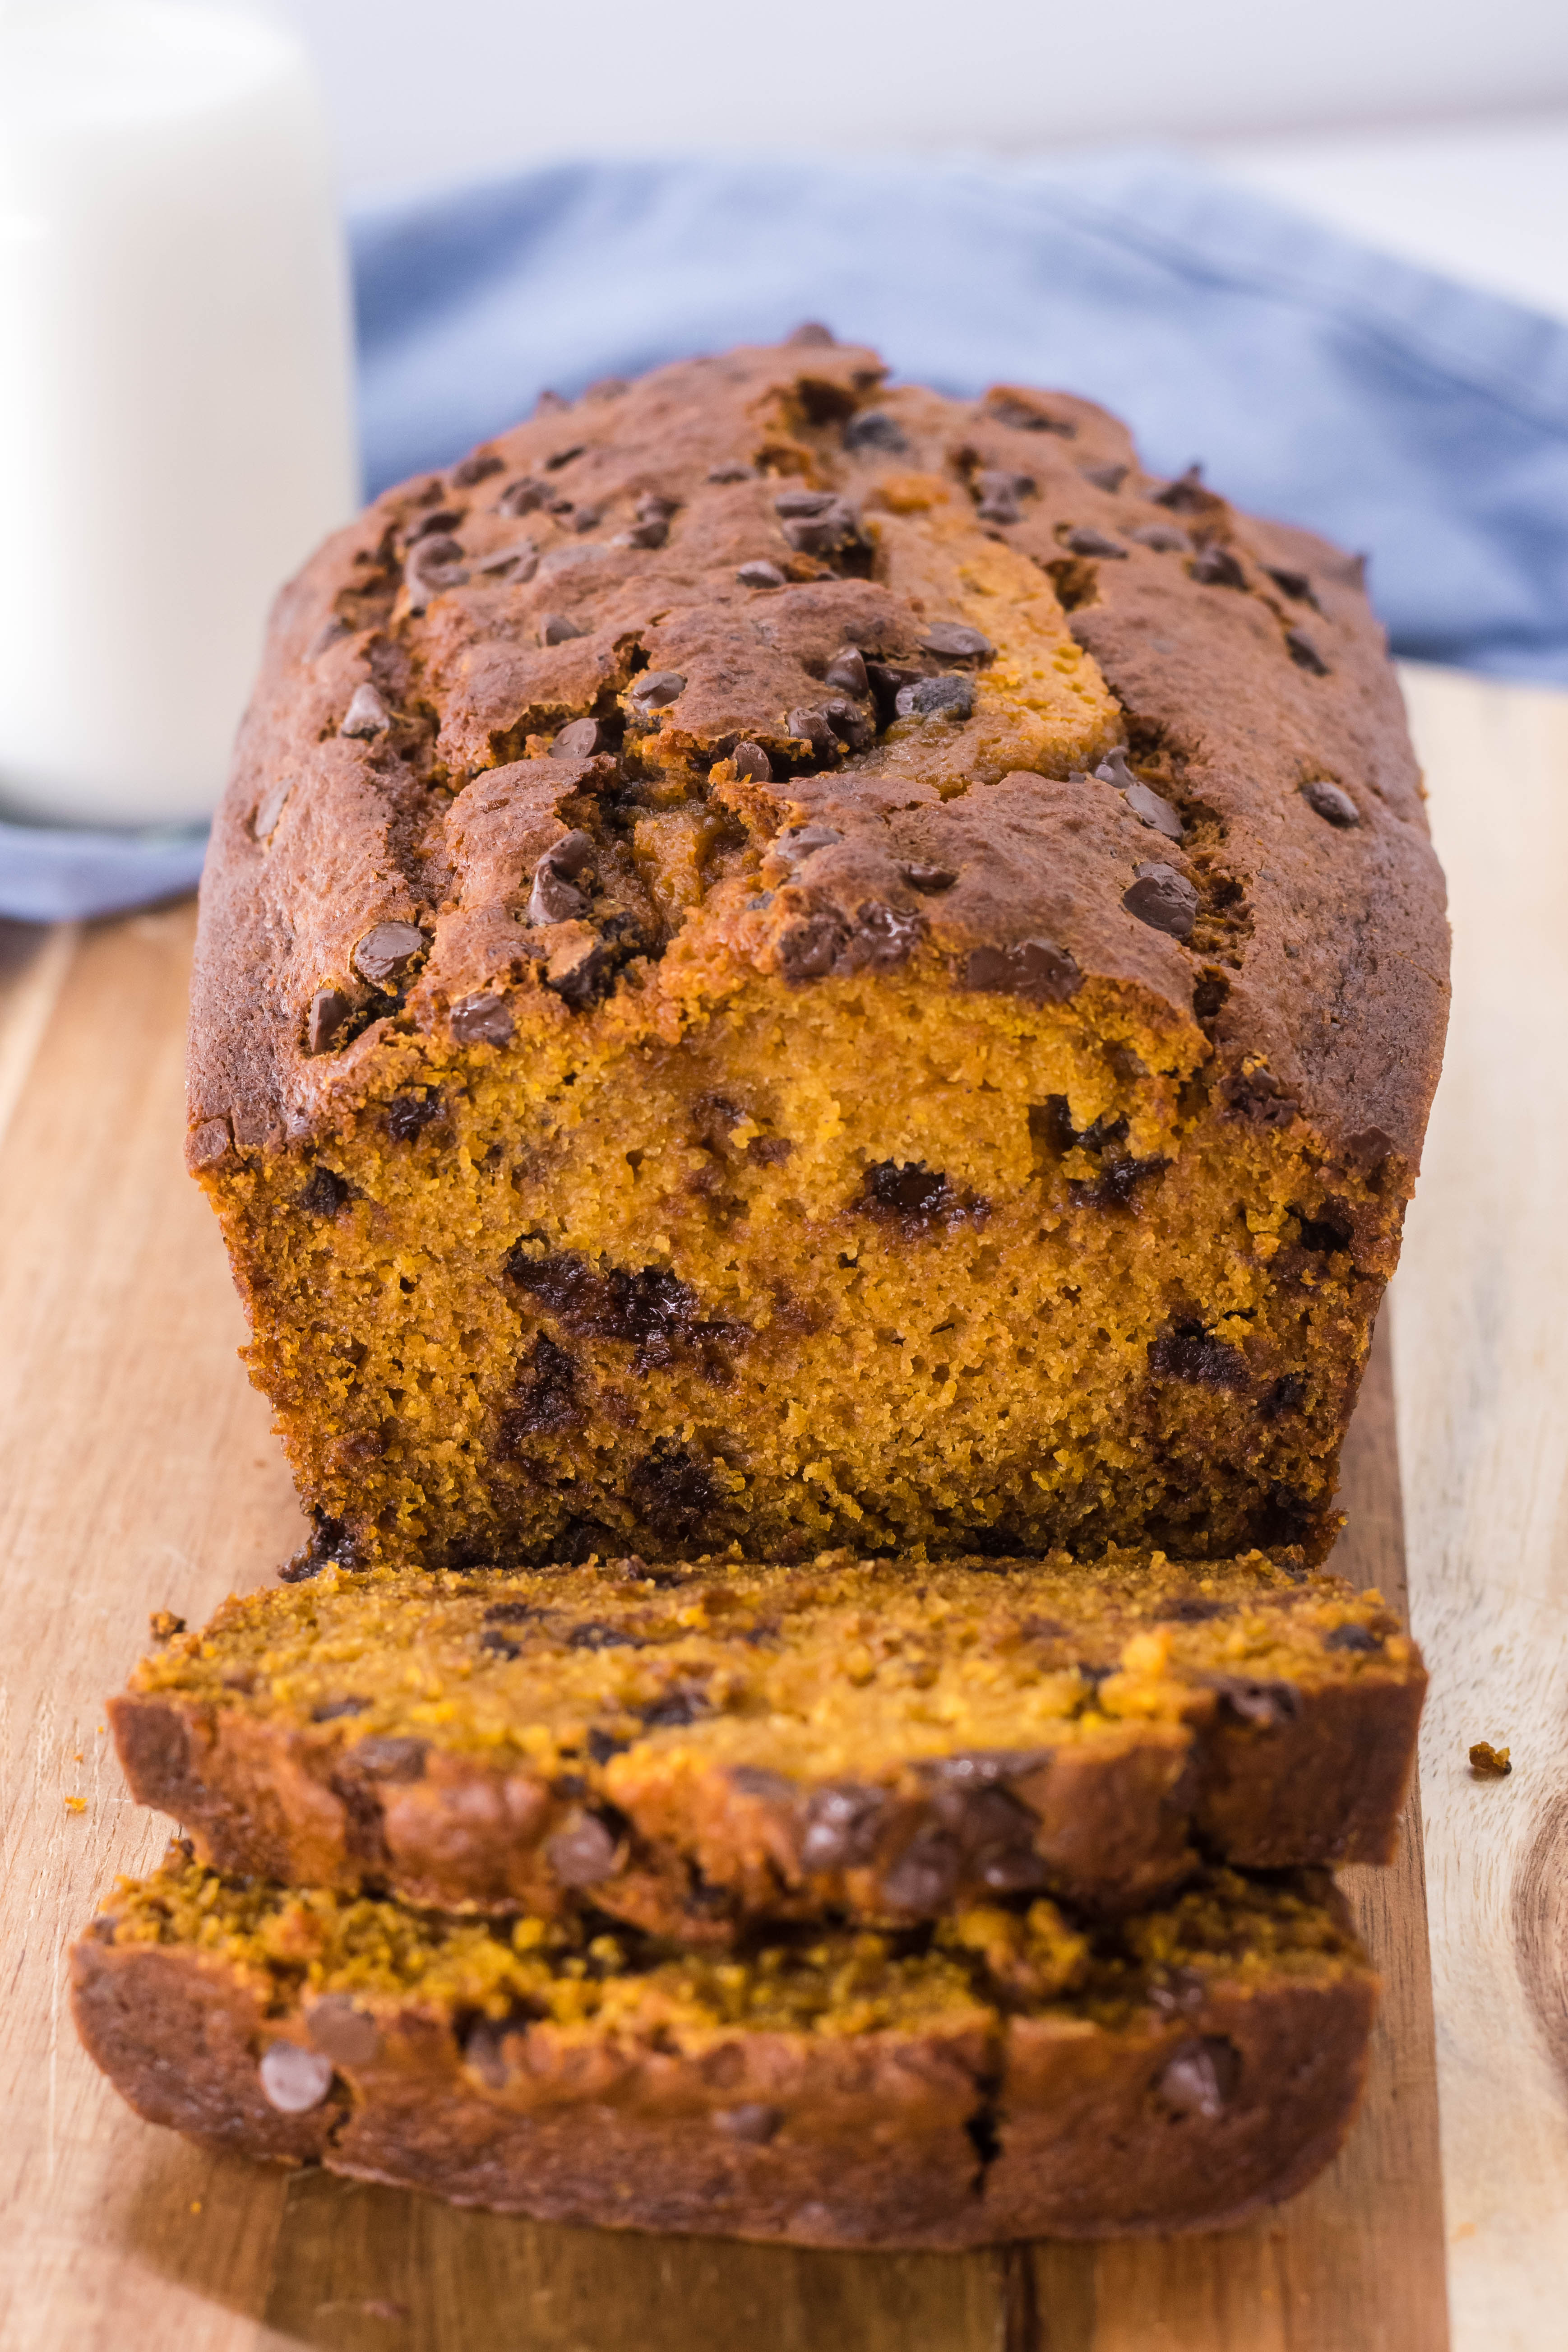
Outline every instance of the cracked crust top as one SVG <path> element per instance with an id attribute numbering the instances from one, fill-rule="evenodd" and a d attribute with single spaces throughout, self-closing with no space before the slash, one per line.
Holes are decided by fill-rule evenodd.
<path id="1" fill-rule="evenodd" d="M 1134 992 L 1186 1067 L 1215 1050 L 1234 1091 L 1300 1109 L 1340 1152 L 1414 1171 L 1440 1055 L 1447 987 L 1443 896 L 1396 686 L 1354 562 L 1304 532 L 1242 519 L 1192 475 L 1169 484 L 1144 474 L 1123 427 L 1087 402 L 1001 387 L 973 404 L 884 383 L 875 353 L 812 339 L 689 362 L 550 407 L 449 470 L 392 489 L 325 545 L 280 596 L 205 876 L 189 1076 L 192 1164 L 319 1135 L 373 1092 L 393 1039 L 505 1045 L 521 1024 L 568 1024 L 598 1006 L 663 1035 L 758 971 L 802 987 L 825 975 L 923 963 L 935 983 L 1058 1001 L 1097 981 Z"/>

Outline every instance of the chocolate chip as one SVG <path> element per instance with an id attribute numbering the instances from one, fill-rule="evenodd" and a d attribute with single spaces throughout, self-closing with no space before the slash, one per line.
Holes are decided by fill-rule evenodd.
<path id="1" fill-rule="evenodd" d="M 310 1720 L 315 1723 L 324 1723 L 355 1717 L 367 1710 L 371 1702 L 364 1697 L 345 1696 L 324 1703 L 311 1709 Z"/>
<path id="2" fill-rule="evenodd" d="M 871 410 L 862 412 L 849 421 L 844 429 L 843 445 L 847 451 L 857 454 L 868 449 L 892 454 L 907 453 L 910 446 L 907 436 L 894 419 L 884 412 Z"/>
<path id="3" fill-rule="evenodd" d="M 1131 1157 L 1110 1162 L 1092 1182 L 1072 1181 L 1068 1189 L 1075 1206 L 1099 1209 L 1123 1208 L 1132 1203 L 1138 1185 L 1162 1172 L 1170 1163 L 1164 1157 L 1153 1156 L 1143 1158 Z"/>
<path id="4" fill-rule="evenodd" d="M 854 510 L 831 493 L 791 492 L 775 499 L 775 507 L 783 518 L 784 536 L 797 551 L 819 555 L 831 554 L 857 535 L 858 524 Z"/>
<path id="5" fill-rule="evenodd" d="M 1225 1601 L 1194 1594 L 1173 1596 L 1153 1612 L 1157 1620 L 1163 1622 L 1194 1623 L 1208 1622 L 1227 1612 Z"/>
<path id="6" fill-rule="evenodd" d="M 976 484 L 979 495 L 976 511 L 982 520 L 1003 525 L 1014 524 L 1021 520 L 1020 497 L 1035 488 L 1031 478 L 996 469 L 984 469 L 978 474 Z"/>
<path id="7" fill-rule="evenodd" d="M 1126 548 L 1091 527 L 1083 526 L 1068 530 L 1063 536 L 1063 544 L 1073 553 L 1081 557 L 1114 560 L 1126 560 Z"/>
<path id="8" fill-rule="evenodd" d="M 923 918 L 916 912 L 905 913 L 880 901 L 864 902 L 858 909 L 845 954 L 847 969 L 884 971 L 895 969 L 906 961 L 924 932 Z"/>
<path id="9" fill-rule="evenodd" d="M 848 943 L 848 925 L 837 916 L 824 913 L 814 916 L 783 934 L 778 942 L 779 957 L 786 980 L 796 983 L 830 975 Z"/>
<path id="10" fill-rule="evenodd" d="M 994 658 L 996 649 L 993 642 L 977 629 L 960 624 L 941 622 L 929 629 L 921 640 L 922 649 L 939 657 L 984 662 Z"/>
<path id="11" fill-rule="evenodd" d="M 499 2023 L 481 2017 L 469 2029 L 463 2044 L 464 2063 L 487 2088 L 497 2091 L 505 2089 L 511 2075 L 505 2052 L 506 2028 Z"/>
<path id="12" fill-rule="evenodd" d="M 505 1601 L 490 1604 L 482 1612 L 482 1622 L 513 1623 L 536 1621 L 542 1617 L 543 1612 L 533 1603 L 521 1601 Z"/>
<path id="13" fill-rule="evenodd" d="M 785 573 L 776 565 L 767 560 L 752 560 L 738 567 L 736 576 L 739 583 L 754 590 L 764 591 L 781 588 L 787 584 Z"/>
<path id="14" fill-rule="evenodd" d="M 901 868 L 903 877 L 910 887 L 921 894 L 935 894 L 952 887 L 959 878 L 955 871 L 934 865 L 909 864 Z"/>
<path id="15" fill-rule="evenodd" d="M 748 2103 L 731 2108 L 714 2111 L 712 2117 L 714 2127 L 732 2138 L 750 2145 L 766 2145 L 774 2137 L 784 2119 L 784 2111 L 778 2107 L 759 2103 Z"/>
<path id="16" fill-rule="evenodd" d="M 403 1784 L 416 1782 L 424 1777 L 428 1742 L 414 1736 L 383 1736 L 364 1738 L 348 1751 L 347 1760 L 365 1776 L 374 1780 Z"/>
<path id="17" fill-rule="evenodd" d="M 1296 666 L 1313 676 L 1325 677 L 1330 674 L 1330 669 L 1309 637 L 1302 632 L 1292 629 L 1285 633 L 1285 643 L 1290 657 Z"/>
<path id="18" fill-rule="evenodd" d="M 1222 586 L 1244 591 L 1247 584 L 1245 572 L 1237 558 L 1227 550 L 1216 544 L 1203 548 L 1189 567 L 1190 576 L 1200 584 Z"/>
<path id="19" fill-rule="evenodd" d="M 1153 2088 L 1162 2102 L 1173 2114 L 1183 2117 L 1194 2116 L 1207 2122 L 1218 2121 L 1232 2100 L 1239 2083 L 1242 2068 L 1241 2054 L 1229 2040 L 1219 2037 L 1205 2037 L 1183 2043 L 1161 2071 Z"/>
<path id="20" fill-rule="evenodd" d="M 593 757 L 601 747 L 601 730 L 598 720 L 586 717 L 570 722 L 557 732 L 550 747 L 550 756 L 561 759 L 584 760 Z"/>
<path id="21" fill-rule="evenodd" d="M 354 1009 L 351 998 L 336 989 L 325 989 L 318 992 L 311 1001 L 306 1022 L 305 1053 L 312 1056 L 333 1050 L 344 1024 Z"/>
<path id="22" fill-rule="evenodd" d="M 506 1454 L 516 1454 L 525 1439 L 541 1434 L 562 1434 L 580 1427 L 585 1416 L 577 1391 L 578 1367 L 573 1356 L 542 1333 L 537 1335 L 526 1370 L 521 1374 L 511 1400 L 500 1417 L 498 1443 Z"/>
<path id="23" fill-rule="evenodd" d="M 742 460 L 729 460 L 710 469 L 707 478 L 710 483 L 725 484 L 755 478 L 757 471 L 755 467 Z"/>
<path id="24" fill-rule="evenodd" d="M 1136 880 L 1122 896 L 1123 908 L 1148 926 L 1182 941 L 1190 937 L 1195 922 L 1200 902 L 1194 885 L 1170 866 L 1156 862 L 1135 866 Z"/>
<path id="25" fill-rule="evenodd" d="M 359 2007 L 345 1994 L 326 1994 L 313 2002 L 306 2015 L 307 2029 L 318 2049 L 337 2065 L 355 2067 L 372 2064 L 381 2052 L 382 2035 L 374 2018 Z"/>
<path id="26" fill-rule="evenodd" d="M 709 1465 L 687 1449 L 663 1441 L 632 1468 L 627 1484 L 628 1496 L 640 1517 L 658 1533 L 671 1540 L 679 1540 L 692 1534 L 720 1501 L 720 1492 Z"/>
<path id="27" fill-rule="evenodd" d="M 350 1198 L 350 1187 L 343 1178 L 323 1164 L 317 1164 L 299 1198 L 299 1205 L 310 1214 L 327 1219 L 335 1218 Z"/>
<path id="28" fill-rule="evenodd" d="M 1157 1381 L 1174 1381 L 1227 1390 L 1241 1390 L 1249 1384 L 1245 1359 L 1236 1348 L 1214 1336 L 1198 1324 L 1186 1324 L 1150 1343 L 1148 1352 L 1151 1375 Z"/>
<path id="29" fill-rule="evenodd" d="M 584 1620 L 574 1627 L 566 1638 L 565 1646 L 571 1651 L 596 1653 L 612 1648 L 640 1648 L 644 1645 L 639 1636 L 624 1626 L 618 1626 L 604 1621 Z"/>
<path id="30" fill-rule="evenodd" d="M 401 1095 L 394 1097 L 388 1106 L 387 1127 L 392 1139 L 400 1143 L 413 1142 L 426 1128 L 441 1120 L 444 1115 L 444 1107 L 438 1091 L 432 1090 L 423 1094 Z"/>
<path id="31" fill-rule="evenodd" d="M 1371 1126 L 1346 1137 L 1342 1148 L 1345 1158 L 1371 1176 L 1394 1150 L 1393 1139 L 1378 1127 Z"/>
<path id="32" fill-rule="evenodd" d="M 923 1826 L 880 1879 L 880 1897 L 892 1908 L 918 1916 L 929 1916 L 942 1910 L 953 1897 L 960 1877 L 963 1859 L 956 1839 L 943 1830 Z"/>
<path id="33" fill-rule="evenodd" d="M 1180 477 L 1153 496 L 1152 502 L 1173 511 L 1199 511 L 1215 503 L 1213 495 L 1204 488 L 1202 464 L 1194 463 Z"/>
<path id="34" fill-rule="evenodd" d="M 966 677 L 946 674 L 922 679 L 901 688 L 896 696 L 895 708 L 898 717 L 928 719 L 940 716 L 956 721 L 966 721 L 973 713 L 975 698 L 973 682 Z"/>
<path id="35" fill-rule="evenodd" d="M 858 647 L 849 645 L 843 647 L 835 656 L 825 672 L 824 683 L 858 698 L 865 698 L 871 691 L 864 656 Z"/>
<path id="36" fill-rule="evenodd" d="M 558 471 L 584 453 L 585 444 L 570 445 L 548 457 L 544 461 L 546 471 Z"/>
<path id="37" fill-rule="evenodd" d="M 375 987 L 389 992 L 402 985 L 413 961 L 423 953 L 427 943 L 424 933 L 417 926 L 401 921 L 387 921 L 377 924 L 355 944 L 351 960 L 359 975 Z"/>
<path id="38" fill-rule="evenodd" d="M 1207 1678 L 1209 1685 L 1217 1693 L 1221 1715 L 1257 1728 L 1277 1728 L 1299 1717 L 1300 1703 L 1300 1691 L 1290 1683 L 1238 1675 L 1216 1675 Z"/>
<path id="39" fill-rule="evenodd" d="M 665 544 L 668 536 L 668 522 L 663 518 L 651 518 L 636 524 L 616 536 L 612 543 L 616 545 L 645 550 L 658 549 Z M 584 527 L 579 519 L 578 528 Z"/>
<path id="40" fill-rule="evenodd" d="M 856 704 L 842 698 L 834 698 L 823 704 L 823 713 L 835 736 L 851 751 L 865 749 L 873 739 L 875 729 L 863 712 Z"/>
<path id="41" fill-rule="evenodd" d="M 463 520 L 463 512 L 458 509 L 443 509 L 426 512 L 405 534 L 405 547 L 410 548 L 432 537 L 446 537 Z"/>
<path id="42" fill-rule="evenodd" d="M 584 533 L 597 527 L 602 519 L 603 510 L 599 506 L 584 505 L 574 511 L 572 529 L 580 533 Z M 571 510 L 571 504 L 568 500 L 563 510 Z"/>
<path id="43" fill-rule="evenodd" d="M 541 508 L 550 495 L 548 487 L 531 477 L 524 476 L 509 484 L 497 503 L 495 511 L 509 517 L 517 518 Z"/>
<path id="44" fill-rule="evenodd" d="M 537 573 L 539 563 L 538 551 L 532 541 L 523 540 L 510 545 L 494 550 L 476 562 L 475 569 L 484 577 L 504 577 L 514 585 L 527 584 Z"/>
<path id="45" fill-rule="evenodd" d="M 992 420 L 1016 429 L 1040 432 L 1053 432 L 1068 437 L 1076 436 L 1077 426 L 1069 421 L 1054 417 L 1016 394 L 998 392 L 987 396 L 986 414 Z"/>
<path id="46" fill-rule="evenodd" d="M 638 709 L 646 710 L 662 709 L 673 703 L 685 689 L 687 681 L 684 675 L 671 671 L 645 671 L 635 679 L 630 689 L 630 699 Z"/>
<path id="47" fill-rule="evenodd" d="M 1082 478 L 1110 495 L 1119 491 L 1130 470 L 1126 464 L 1111 463 L 1104 465 L 1080 467 L 1079 472 Z"/>
<path id="48" fill-rule="evenodd" d="M 830 490 L 815 490 L 803 487 L 794 487 L 776 494 L 773 502 L 775 510 L 781 518 L 791 519 L 816 517 L 831 509 L 837 501 L 836 493 Z"/>
<path id="49" fill-rule="evenodd" d="M 463 551 L 456 540 L 446 535 L 421 540 L 417 546 L 410 550 L 405 562 L 405 579 L 409 593 L 409 612 L 421 614 L 435 595 L 467 583 L 469 574 L 461 559 Z"/>
<path id="50" fill-rule="evenodd" d="M 544 985 L 575 1010 L 585 1010 L 601 1001 L 612 987 L 617 962 L 606 940 L 570 939 L 552 955 L 544 973 Z"/>
<path id="51" fill-rule="evenodd" d="M 1327 779 L 1319 778 L 1307 781 L 1300 788 L 1302 796 L 1316 814 L 1338 829 L 1349 829 L 1360 825 L 1361 818 L 1355 803 L 1341 787 Z"/>
<path id="52" fill-rule="evenodd" d="M 1304 572 L 1283 568 L 1267 567 L 1267 575 L 1280 592 L 1292 601 L 1305 602 L 1319 609 L 1310 577 Z"/>
<path id="53" fill-rule="evenodd" d="M 479 1633 L 478 1646 L 481 1654 L 510 1663 L 522 1654 L 522 1645 L 513 1641 L 500 1627 L 484 1627 Z"/>
<path id="54" fill-rule="evenodd" d="M 536 398 L 532 414 L 536 416 L 563 412 L 570 408 L 572 403 L 552 388 L 545 388 L 541 390 Z"/>
<path id="55" fill-rule="evenodd" d="M 1069 952 L 1044 940 L 1029 940 L 1008 946 L 985 945 L 970 950 L 965 966 L 964 986 L 974 991 L 1012 995 L 1038 1003 L 1067 1001 L 1081 984 L 1082 973 Z"/>
<path id="56" fill-rule="evenodd" d="M 585 915 L 590 902 L 584 893 L 576 887 L 553 854 L 547 852 L 537 863 L 527 908 L 527 920 L 531 925 L 546 926 L 578 919 Z"/>
<path id="57" fill-rule="evenodd" d="M 800 1848 L 800 1865 L 806 1873 L 839 1871 L 867 1864 L 874 1856 L 887 1801 L 880 1790 L 853 1784 L 824 1787 L 812 1797 L 807 1809 L 806 1826 Z"/>
<path id="58" fill-rule="evenodd" d="M 710 1706 L 702 1692 L 679 1689 L 638 1710 L 645 1729 L 649 1731 L 663 1727 L 681 1727 L 689 1726 L 711 1711 Z"/>
<path id="59" fill-rule="evenodd" d="M 646 491 L 638 497 L 636 512 L 639 522 L 649 522 L 657 520 L 669 521 L 679 510 L 681 502 L 679 499 L 653 491 Z"/>
<path id="60" fill-rule="evenodd" d="M 387 730 L 391 724 L 390 713 L 373 684 L 365 682 L 356 687 L 339 730 L 341 736 L 355 739 L 368 740 Z"/>
<path id="61" fill-rule="evenodd" d="M 569 616 L 557 613 L 551 613 L 542 616 L 539 625 L 539 640 L 542 646 L 552 646 L 587 635 L 589 632 L 572 620 Z"/>
<path id="62" fill-rule="evenodd" d="M 616 1837 L 605 1822 L 594 1813 L 585 1813 L 551 1838 L 545 1848 L 546 1860 L 558 1881 L 568 1887 L 585 1887 L 598 1884 L 616 1874 L 618 1860 Z"/>
<path id="63" fill-rule="evenodd" d="M 279 2112 L 289 2115 L 302 2115 L 322 2105 L 331 2089 L 334 2071 L 330 2058 L 290 2042 L 278 2041 L 270 2044 L 261 2058 L 258 2070 L 262 2091 L 268 2103 Z"/>
<path id="64" fill-rule="evenodd" d="M 452 1006 L 449 1018 L 452 1034 L 458 1044 L 503 1046 L 510 1042 L 514 1032 L 513 1019 L 503 1001 L 488 992 L 468 996 Z"/>
<path id="65" fill-rule="evenodd" d="M 896 1219 L 910 1234 L 928 1229 L 943 1213 L 953 1206 L 955 1198 L 943 1173 L 929 1171 L 924 1162 L 899 1163 L 889 1160 L 868 1167 L 864 1171 L 860 1205 Z"/>
<path id="66" fill-rule="evenodd" d="M 837 739 L 823 710 L 817 709 L 799 708 L 789 711 L 785 722 L 786 733 L 793 739 L 808 742 L 814 753 L 821 760 L 833 756 L 837 749 Z"/>
<path id="67" fill-rule="evenodd" d="M 1190 535 L 1177 525 L 1154 523 L 1137 527 L 1126 532 L 1129 539 L 1155 551 L 1191 552 L 1194 543 Z"/>
<path id="68" fill-rule="evenodd" d="M 469 488 L 504 469 L 504 460 L 493 452 L 476 452 L 459 462 L 452 470 L 450 478 L 454 487 Z"/>
<path id="69" fill-rule="evenodd" d="M 1174 842 L 1182 841 L 1184 831 L 1184 822 L 1178 809 L 1139 781 L 1124 788 L 1123 796 L 1128 806 L 1142 822 Z"/>
<path id="70" fill-rule="evenodd" d="M 293 1583 L 312 1579 L 330 1562 L 353 1563 L 353 1549 L 344 1522 L 318 1512 L 314 1513 L 314 1523 L 309 1539 L 279 1571 L 280 1581 Z"/>
<path id="71" fill-rule="evenodd" d="M 1346 1622 L 1334 1628 L 1324 1638 L 1324 1647 L 1330 1651 L 1369 1654 L 1380 1651 L 1384 1646 L 1384 1637 L 1357 1623 Z"/>
<path id="72" fill-rule="evenodd" d="M 586 1748 L 590 1758 L 595 1764 L 602 1766 L 616 1754 L 626 1752 L 631 1743 L 627 1740 L 616 1737 L 601 1727 L 594 1726 L 589 1728 L 586 1738 Z"/>
<path id="73" fill-rule="evenodd" d="M 350 623 L 339 615 L 335 615 L 324 625 L 308 647 L 306 659 L 313 663 L 333 646 L 355 633 Z"/>
<path id="74" fill-rule="evenodd" d="M 1281 1376 L 1274 1381 L 1258 1406 L 1259 1417 L 1267 1423 L 1274 1421 L 1286 1412 L 1297 1410 L 1304 1399 L 1306 1389 L 1305 1378 L 1298 1372 Z"/>
<path id="75" fill-rule="evenodd" d="M 764 750 L 754 742 L 743 741 L 735 746 L 732 757 L 738 780 L 765 782 L 771 781 L 773 772 L 770 760 Z"/>
<path id="76" fill-rule="evenodd" d="M 835 345 L 836 338 L 826 326 L 817 321 L 808 320 L 801 323 L 784 339 L 785 346 L 830 347 Z"/>

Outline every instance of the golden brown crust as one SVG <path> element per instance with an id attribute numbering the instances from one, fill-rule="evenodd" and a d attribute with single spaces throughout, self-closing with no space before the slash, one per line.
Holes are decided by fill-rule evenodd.
<path id="1" fill-rule="evenodd" d="M 117 1941 L 113 1911 L 73 1952 L 73 2012 L 87 2049 L 140 2113 L 210 2145 L 435 2191 L 454 2201 L 565 2221 L 847 2246 L 950 2249 L 1047 2234 L 1090 2236 L 1227 2226 L 1300 2188 L 1340 2145 L 1359 2097 L 1377 1983 L 1348 1942 L 1307 1964 L 1156 1972 L 1140 1996 L 1109 2005 L 1065 2002 L 1005 2012 L 957 1998 L 945 2017 L 840 2032 L 667 2021 L 653 2036 L 520 2017 L 468 2021 L 439 1998 L 288 1990 L 271 1975 L 187 1944 Z"/>

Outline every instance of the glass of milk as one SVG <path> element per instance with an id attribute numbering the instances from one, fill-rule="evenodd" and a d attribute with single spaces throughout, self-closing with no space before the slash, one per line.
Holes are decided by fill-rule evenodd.
<path id="1" fill-rule="evenodd" d="M 256 667 L 269 601 L 318 541 L 358 504 L 346 269 L 322 117 L 305 58 L 289 35 L 258 16 L 195 0 L 0 0 L 0 461 L 5 483 L 0 552 L 0 818 L 119 827 L 193 821 L 213 808 Z"/>

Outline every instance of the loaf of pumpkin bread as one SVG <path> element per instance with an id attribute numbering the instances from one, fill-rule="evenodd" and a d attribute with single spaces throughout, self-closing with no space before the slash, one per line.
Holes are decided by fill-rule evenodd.
<path id="1" fill-rule="evenodd" d="M 324 548 L 280 598 L 205 878 L 190 1062 L 190 1160 L 221 1216 L 265 1388 L 316 1523 L 315 1559 L 469 1561 L 737 1552 L 790 1562 L 819 1551 L 1097 1555 L 1114 1543 L 1199 1557 L 1331 1540 L 1337 1457 L 1416 1168 L 1446 1017 L 1444 900 L 1394 679 L 1355 563 L 1306 533 L 1242 517 L 1196 477 L 1152 477 L 1115 420 L 1080 400 L 1004 387 L 973 402 L 888 383 L 874 353 L 813 335 L 608 383 L 383 497 Z"/>
<path id="2" fill-rule="evenodd" d="M 815 1919 L 902 1928 L 969 1904 L 1046 1893 L 1101 1912 L 1165 1896 L 1208 1853 L 1250 1868 L 1387 1860 L 1411 1767 L 1425 1678 L 1418 1654 L 1378 1595 L 1263 1555 L 1181 1567 L 1157 1557 L 935 1565 L 826 1555 L 799 1569 L 704 1563 L 654 1570 L 640 1559 L 517 1573 L 352 1571 L 340 1568 L 230 1601 L 203 1633 L 177 1633 L 139 1668 L 110 1714 L 132 1794 L 178 1821 L 203 1863 L 228 1874 L 358 1893 L 387 1891 L 416 1906 L 558 1918 L 594 1910 L 687 1944 L 733 1945 L 767 1921 Z"/>
<path id="3" fill-rule="evenodd" d="M 1025 1909 L 977 1906 L 911 1936 L 806 1930 L 714 1958 L 662 1948 L 605 1924 L 450 1920 L 395 1904 L 215 1879 L 176 1850 L 158 1877 L 121 1884 L 73 1953 L 73 2010 L 86 2047 L 141 2114 L 214 2147 L 436 2191 L 455 2201 L 558 2221 L 862 2247 L 958 2248 L 1012 2239 L 1219 2227 L 1291 2192 L 1330 2158 L 1342 2138 L 1360 2091 L 1376 1985 L 1326 1881 L 1210 1873 L 1166 1907 L 1088 1928 L 1039 1897 Z"/>

